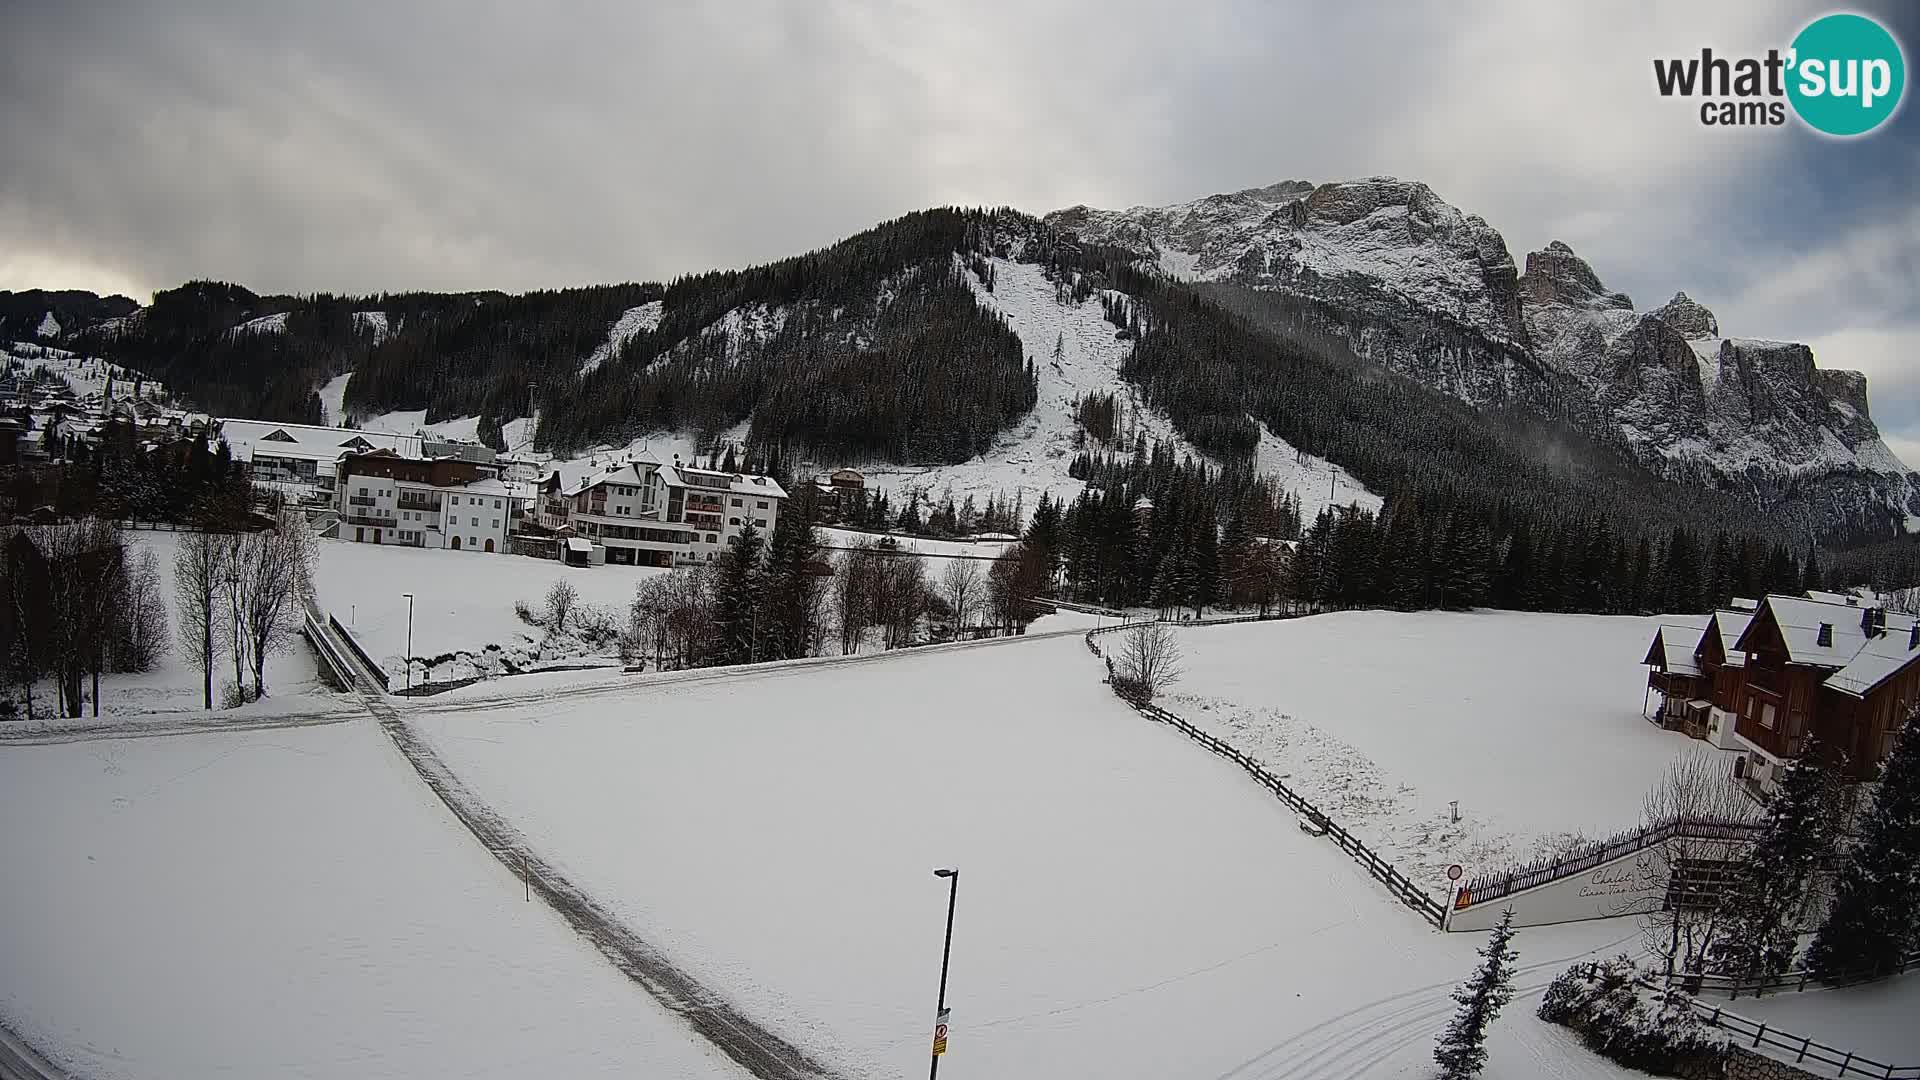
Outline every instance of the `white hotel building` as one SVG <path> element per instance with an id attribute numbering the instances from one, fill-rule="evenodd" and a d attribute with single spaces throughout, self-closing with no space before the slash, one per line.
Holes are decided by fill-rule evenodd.
<path id="1" fill-rule="evenodd" d="M 750 524 L 766 536 L 774 527 L 787 494 L 778 482 L 765 476 L 725 473 L 682 465 L 677 458 L 671 466 L 641 458 L 569 480 L 556 470 L 542 482 L 536 510 L 540 524 L 555 531 L 565 530 L 594 544 L 593 561 L 654 566 L 689 565 L 713 561 Z"/>

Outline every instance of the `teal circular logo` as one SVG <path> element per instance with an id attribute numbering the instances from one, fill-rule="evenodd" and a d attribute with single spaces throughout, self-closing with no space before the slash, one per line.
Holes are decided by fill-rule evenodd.
<path id="1" fill-rule="evenodd" d="M 1857 14 L 1841 13 L 1825 15 L 1804 27 L 1791 43 L 1788 96 L 1796 113 L 1811 127 L 1825 134 L 1844 137 L 1867 134 L 1891 117 L 1899 106 L 1905 87 L 1905 60 L 1898 41 L 1875 20 Z"/>

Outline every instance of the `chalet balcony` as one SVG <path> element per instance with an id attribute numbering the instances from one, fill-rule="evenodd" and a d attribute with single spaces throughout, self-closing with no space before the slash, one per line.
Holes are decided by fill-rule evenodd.
<path id="1" fill-rule="evenodd" d="M 369 496 L 364 496 L 357 495 L 349 497 L 349 503 L 354 506 L 371 507 L 377 505 L 375 497 Z"/>
<path id="2" fill-rule="evenodd" d="M 428 511 L 438 513 L 442 508 L 441 501 L 418 498 L 412 498 L 402 495 L 397 501 L 397 505 L 400 509 L 418 511 Z"/>
<path id="3" fill-rule="evenodd" d="M 396 526 L 396 519 L 390 515 L 382 516 L 363 513 L 349 513 L 346 518 L 347 523 L 358 525 L 389 528 Z"/>

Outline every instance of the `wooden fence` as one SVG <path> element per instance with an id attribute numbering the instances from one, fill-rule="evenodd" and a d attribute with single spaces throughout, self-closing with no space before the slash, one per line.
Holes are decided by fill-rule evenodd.
<path id="1" fill-rule="evenodd" d="M 1446 914 L 1445 905 L 1414 884 L 1387 861 L 1248 755 L 1170 712 L 1152 704 L 1122 698 L 1143 715 L 1173 727 L 1216 754 L 1235 763 L 1289 807 L 1313 830 L 1328 836 L 1394 896 L 1434 926 L 1440 926 Z M 1088 647 L 1096 656 L 1103 655 L 1094 637 L 1148 624 L 1149 620 L 1093 630 L 1085 634 Z M 1228 621 L 1255 621 L 1261 617 L 1256 616 Z"/>
<path id="2" fill-rule="evenodd" d="M 1789 1053 L 1793 1064 L 1818 1063 L 1836 1069 L 1839 1077 L 1856 1075 L 1884 1080 L 1920 1080 L 1920 1066 L 1896 1066 L 1875 1061 L 1852 1051 L 1839 1048 L 1779 1029 L 1726 1010 L 1723 1006 L 1712 1005 L 1686 994 L 1667 990 L 1650 978 L 1639 981 L 1642 986 L 1660 994 L 1676 994 L 1705 1022 L 1726 1032 L 1750 1048 L 1768 1047 L 1785 1053 L 1771 1056 L 1781 1061 Z"/>
<path id="3" fill-rule="evenodd" d="M 1677 976 L 1691 991 L 1722 993 L 1735 1000 L 1743 994 L 1750 996 L 1762 996 L 1769 992 L 1800 992 L 1810 989 L 1818 990 L 1870 982 L 1920 968 L 1920 949 L 1915 949 L 1896 959 L 1890 970 L 1886 966 L 1874 965 L 1817 978 L 1811 972 L 1799 968 L 1777 975 L 1768 975 L 1752 978 L 1716 975 L 1689 975 Z"/>

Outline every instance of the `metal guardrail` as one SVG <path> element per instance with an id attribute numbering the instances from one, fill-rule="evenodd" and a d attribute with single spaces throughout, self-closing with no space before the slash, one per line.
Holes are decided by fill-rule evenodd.
<path id="1" fill-rule="evenodd" d="M 1235 763 L 1320 832 L 1329 837 L 1395 897 L 1435 927 L 1443 925 L 1447 906 L 1414 884 L 1394 866 L 1251 757 L 1178 716 L 1148 702 L 1127 701 L 1130 706 L 1143 715 L 1173 727 L 1216 754 Z M 1092 630 L 1085 634 L 1087 645 L 1096 656 L 1103 655 L 1094 637 L 1150 624 L 1157 620 L 1145 620 Z M 1258 616 L 1225 620 L 1234 622 L 1261 621 Z M 1267 619 L 1298 617 L 1297 615 L 1268 616 Z"/>
<path id="2" fill-rule="evenodd" d="M 1726 1010 L 1723 1006 L 1710 1005 L 1680 991 L 1671 991 L 1649 978 L 1642 978 L 1639 984 L 1658 993 L 1675 995 L 1685 1000 L 1690 1008 L 1706 1023 L 1738 1037 L 1752 1049 L 1768 1047 L 1793 1055 L 1792 1064 L 1803 1064 L 1810 1061 L 1835 1068 L 1839 1077 L 1855 1075 L 1883 1080 L 1920 1080 L 1920 1066 L 1897 1066 L 1878 1062 L 1852 1051 L 1822 1043 L 1808 1037 L 1785 1031 Z"/>

